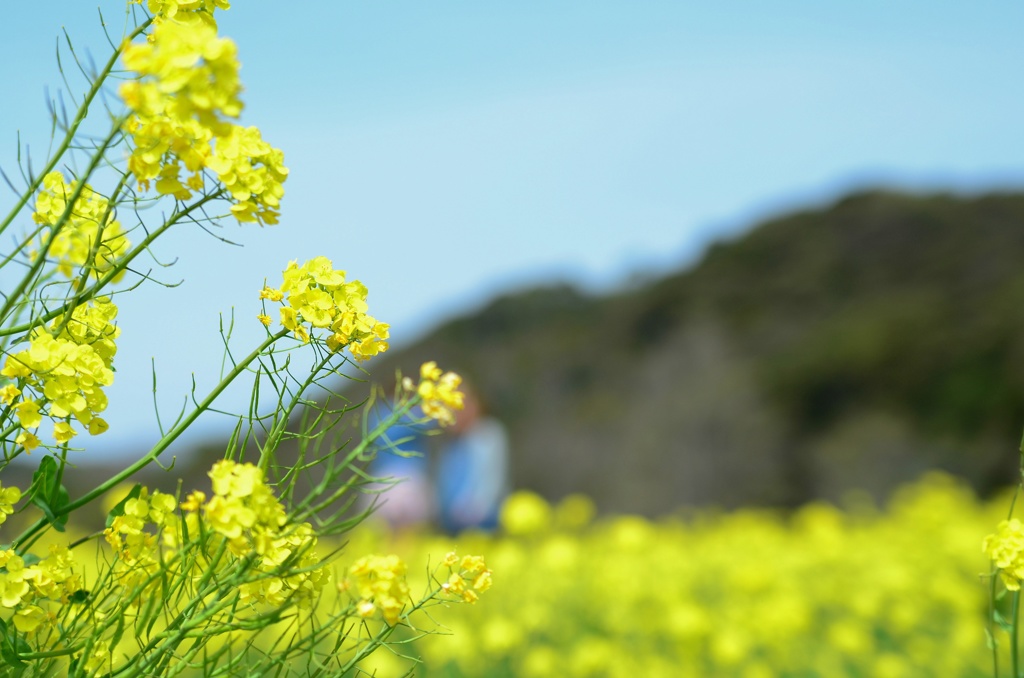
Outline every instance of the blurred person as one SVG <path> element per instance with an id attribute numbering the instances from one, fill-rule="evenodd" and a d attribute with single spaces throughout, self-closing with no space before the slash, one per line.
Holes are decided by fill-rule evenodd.
<path id="1" fill-rule="evenodd" d="M 431 523 L 436 519 L 436 508 L 433 485 L 430 479 L 427 451 L 426 437 L 435 427 L 431 420 L 424 421 L 423 412 L 416 408 L 386 430 L 377 442 L 377 451 L 367 470 L 372 477 L 388 481 L 384 483 L 373 483 L 369 488 L 376 502 L 375 515 L 383 519 L 394 529 L 417 526 Z M 372 430 L 391 413 L 390 403 L 378 401 L 372 407 L 368 420 L 368 430 Z"/>
<path id="2" fill-rule="evenodd" d="M 497 528 L 500 508 L 508 492 L 508 440 L 505 426 L 497 419 L 489 415 L 478 395 L 469 386 L 464 386 L 464 409 L 457 414 L 456 422 L 450 429 L 451 437 L 441 451 L 437 466 L 437 500 L 441 526 L 447 532 L 453 534 L 471 528 L 491 531 Z"/>

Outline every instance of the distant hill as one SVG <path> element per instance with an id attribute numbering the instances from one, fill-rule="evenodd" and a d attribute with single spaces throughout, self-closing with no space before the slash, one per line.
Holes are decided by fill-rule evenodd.
<path id="1" fill-rule="evenodd" d="M 837 499 L 856 487 L 880 497 L 931 467 L 965 476 L 981 493 L 1014 481 L 1018 466 L 1017 446 L 1024 423 L 1024 195 L 1004 194 L 966 198 L 949 195 L 913 196 L 887 192 L 865 192 L 848 197 L 827 208 L 783 216 L 752 227 L 742 237 L 713 245 L 699 263 L 675 274 L 609 296 L 589 296 L 563 284 L 499 297 L 480 311 L 447 322 L 413 344 L 369 363 L 375 381 L 385 380 L 398 368 L 411 374 L 428 358 L 463 374 L 508 427 L 513 449 L 513 484 L 556 499 L 574 491 L 590 494 L 603 510 L 661 514 L 685 505 L 795 505 L 814 498 Z M 204 473 L 225 447 L 214 443 L 179 459 L 176 471 L 192 477 L 184 487 L 205 483 Z"/>
<path id="2" fill-rule="evenodd" d="M 421 340 L 371 366 L 374 375 L 413 371 L 426 358 L 463 373 L 508 426 L 514 450 L 513 482 L 555 499 L 573 491 L 591 494 L 603 509 L 656 514 L 684 505 L 793 505 L 815 498 L 838 499 L 851 488 L 864 488 L 877 496 L 933 467 L 961 474 L 982 492 L 1013 481 L 1024 414 L 1024 195 L 916 196 L 870 191 L 848 197 L 825 209 L 797 213 L 763 222 L 733 241 L 716 243 L 694 267 L 622 293 L 594 298 L 563 284 L 501 297 L 477 313 L 447 322 Z"/>

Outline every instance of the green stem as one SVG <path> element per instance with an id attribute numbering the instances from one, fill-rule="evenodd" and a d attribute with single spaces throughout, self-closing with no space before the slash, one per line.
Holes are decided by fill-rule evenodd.
<path id="1" fill-rule="evenodd" d="M 996 634 L 995 613 L 996 615 L 996 595 L 998 575 L 994 567 L 991 576 L 989 602 L 989 612 L 987 622 L 988 639 L 991 645 L 994 678 L 999 678 L 998 642 Z"/>
<path id="2" fill-rule="evenodd" d="M 43 244 L 36 260 L 0 309 L 0 318 L 6 318 L 15 304 L 19 303 L 21 296 L 39 273 L 46 261 L 46 254 L 63 227 L 67 222 L 76 206 L 78 200 L 86 185 L 87 178 L 98 168 L 104 157 L 104 153 L 121 133 L 121 124 L 116 124 L 91 160 L 85 172 L 76 182 L 75 188 L 67 198 L 67 203 L 64 211 L 53 227 L 47 242 Z M 61 306 L 60 313 L 64 310 Z"/>
<path id="3" fill-rule="evenodd" d="M 17 654 L 18 658 L 22 660 L 29 660 L 49 658 L 53 658 L 72 654 L 82 649 L 83 644 L 78 644 L 56 650 L 36 652 Z"/>
<path id="4" fill-rule="evenodd" d="M 410 411 L 421 402 L 422 398 L 417 394 L 398 407 L 382 420 L 377 425 L 342 461 L 338 468 L 344 469 L 348 467 L 365 452 L 368 447 L 399 421 Z M 300 522 L 331 504 L 346 491 L 348 487 L 343 487 L 327 498 L 316 504 L 312 504 L 321 498 L 337 475 L 327 474 L 314 489 L 295 506 L 295 520 Z"/>
<path id="5" fill-rule="evenodd" d="M 412 607 L 402 614 L 398 622 L 393 627 L 385 622 L 382 629 L 352 657 L 341 670 L 341 674 L 345 675 L 360 661 L 368 656 L 384 643 L 393 632 L 397 626 L 403 622 L 407 622 L 411 615 L 419 610 L 428 602 L 434 599 L 442 590 L 440 587 L 431 592 L 418 603 L 414 604 Z"/>
<path id="6" fill-rule="evenodd" d="M 75 296 L 76 304 L 94 297 L 105 287 L 140 254 L 148 249 L 153 242 L 170 228 L 192 213 L 211 201 L 220 198 L 224 193 L 223 189 L 213 193 L 209 194 L 183 210 L 174 214 L 162 225 L 153 231 L 131 251 L 118 261 L 117 265 L 100 278 L 90 287 Z M 65 314 L 64 304 L 54 310 L 39 316 L 28 322 L 7 328 L 0 328 L 0 336 L 8 336 L 28 332 L 50 320 Z"/>
<path id="7" fill-rule="evenodd" d="M 86 259 L 87 265 L 83 266 L 78 280 L 72 288 L 79 291 L 70 302 L 65 304 L 65 312 L 58 326 L 50 330 L 54 338 L 60 335 L 72 319 L 74 311 L 83 303 L 84 291 L 90 275 L 96 272 L 96 260 L 103 242 L 103 236 L 121 191 L 127 186 L 129 174 L 125 173 L 122 176 L 108 201 L 106 210 L 97 225 L 97 231 Z"/>
<path id="8" fill-rule="evenodd" d="M 147 454 L 125 469 L 112 477 L 78 499 L 54 512 L 57 517 L 68 514 L 99 497 L 114 487 L 123 482 L 154 461 L 186 430 L 190 427 L 199 416 L 209 408 L 220 394 L 253 362 L 272 344 L 289 333 L 288 329 L 283 329 L 269 336 L 255 349 L 234 367 L 194 410 L 187 415 L 152 448 Z M 21 549 L 22 544 L 45 527 L 49 523 L 45 518 L 41 518 L 18 537 L 12 544 L 12 548 Z"/>
<path id="9" fill-rule="evenodd" d="M 93 82 L 80 107 L 73 122 L 69 127 L 61 144 L 44 169 L 39 173 L 8 215 L 0 224 L 0 235 L 9 226 L 42 184 L 44 177 L 53 170 L 70 147 L 77 133 L 78 128 L 88 115 L 89 106 L 101 90 L 121 54 L 120 47 L 112 53 L 110 58 Z M 127 37 L 126 42 L 130 42 L 145 31 L 152 22 L 152 18 L 139 26 Z"/>
<path id="10" fill-rule="evenodd" d="M 1011 639 L 1011 667 L 1013 678 L 1020 678 L 1018 659 L 1019 633 L 1019 612 L 1021 591 L 1017 590 L 1013 594 L 1012 608 Z"/>
<path id="11" fill-rule="evenodd" d="M 260 452 L 260 456 L 257 466 L 267 475 L 270 465 L 274 459 L 274 453 L 286 431 L 293 411 L 299 403 L 307 389 L 318 379 L 323 368 L 335 358 L 335 353 L 328 352 L 313 368 L 305 380 L 299 385 L 289 403 L 285 406 L 283 397 L 279 400 L 275 415 L 276 420 L 269 433 Z"/>

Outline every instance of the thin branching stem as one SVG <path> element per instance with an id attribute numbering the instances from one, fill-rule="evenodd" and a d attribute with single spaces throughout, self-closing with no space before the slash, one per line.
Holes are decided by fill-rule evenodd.
<path id="1" fill-rule="evenodd" d="M 122 48 L 118 48 L 112 54 L 95 78 L 80 107 L 74 119 L 68 128 L 61 144 L 53 154 L 44 169 L 33 178 L 30 185 L 9 213 L 0 224 L 0 235 L 5 231 L 39 188 L 45 176 L 57 166 L 63 156 L 71 147 L 81 124 L 88 117 L 89 107 L 102 88 L 122 53 Z M 138 26 L 128 35 L 125 42 L 130 42 L 143 33 L 153 23 L 151 18 Z"/>

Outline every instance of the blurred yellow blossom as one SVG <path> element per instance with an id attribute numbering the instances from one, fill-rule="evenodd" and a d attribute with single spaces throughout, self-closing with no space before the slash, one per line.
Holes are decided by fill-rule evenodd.
<path id="1" fill-rule="evenodd" d="M 1001 578 L 1007 589 L 1015 591 L 1020 590 L 1020 583 L 1024 576 L 1024 525 L 1016 518 L 1000 521 L 997 527 L 996 532 L 985 537 L 982 546 L 984 551 L 999 569 Z"/>
<path id="2" fill-rule="evenodd" d="M 370 555 L 359 559 L 347 570 L 352 582 L 348 587 L 341 587 L 351 593 L 353 589 L 358 595 L 356 606 L 357 614 L 362 617 L 371 617 L 379 610 L 385 622 L 393 627 L 399 620 L 402 612 L 409 600 L 409 589 L 406 579 L 406 565 L 397 555 L 382 556 Z"/>
<path id="3" fill-rule="evenodd" d="M 260 291 L 259 298 L 276 302 L 283 300 L 283 293 L 279 290 L 267 287 L 265 287 Z"/>
<path id="4" fill-rule="evenodd" d="M 15 439 L 15 443 L 23 447 L 26 452 L 30 452 L 38 447 L 41 442 L 37 436 L 30 432 L 22 430 Z"/>
<path id="5" fill-rule="evenodd" d="M 508 497 L 502 507 L 500 514 L 500 522 L 504 530 L 511 535 L 525 535 L 543 532 L 550 527 L 552 519 L 551 505 L 536 493 L 523 490 L 514 493 Z"/>
<path id="6" fill-rule="evenodd" d="M 421 407 L 425 415 L 437 421 L 443 426 L 448 426 L 455 422 L 453 410 L 461 410 L 464 405 L 464 394 L 458 390 L 462 380 L 458 374 L 450 372 L 443 373 L 434 360 L 421 364 L 419 385 L 415 384 L 408 378 L 403 379 L 403 387 L 408 391 L 414 391 L 421 397 Z"/>
<path id="7" fill-rule="evenodd" d="M 60 444 L 68 442 L 77 434 L 73 428 L 65 421 L 55 422 L 53 434 L 55 441 Z"/>
<path id="8" fill-rule="evenodd" d="M 35 605 L 28 605 L 17 610 L 12 619 L 16 628 L 22 633 L 30 633 L 35 631 L 42 623 L 46 618 L 45 612 L 39 607 Z"/>
<path id="9" fill-rule="evenodd" d="M 17 487 L 13 486 L 3 488 L 0 483 L 0 524 L 4 523 L 9 515 L 13 513 L 13 505 L 20 501 L 22 496 L 21 490 Z"/>
<path id="10" fill-rule="evenodd" d="M 602 516 L 581 525 L 578 517 L 563 521 L 562 512 L 535 496 L 528 501 L 531 527 L 519 535 L 464 532 L 456 538 L 466 552 L 483 553 L 503 585 L 491 587 L 477 606 L 464 606 L 444 622 L 453 636 L 411 638 L 404 654 L 422 658 L 431 675 L 503 675 L 582 678 L 597 676 L 701 677 L 706 676 L 910 676 L 925 678 L 991 675 L 992 657 L 982 630 L 989 588 L 977 575 L 987 569 L 987 559 L 978 547 L 981 536 L 1005 514 L 1006 497 L 981 503 L 959 483 L 943 476 L 931 476 L 901 491 L 887 509 L 860 504 L 843 508 L 822 503 L 785 512 L 761 509 L 693 509 L 660 518 Z M 380 534 L 378 542 L 361 542 L 361 550 L 392 550 L 411 563 L 430 557 L 441 566 L 434 579 L 457 601 L 477 581 L 486 588 L 488 577 L 449 572 L 462 566 L 464 556 L 451 550 L 450 536 Z M 570 513 L 588 517 L 591 502 L 580 497 Z M 999 629 L 999 663 L 1009 660 L 1008 643 Z M 1008 615 L 1011 599 L 1001 601 Z"/>
<path id="11" fill-rule="evenodd" d="M 458 598 L 467 603 L 474 603 L 479 599 L 479 595 L 490 589 L 492 582 L 492 572 L 487 567 L 483 557 L 476 555 L 466 555 L 460 559 L 455 552 L 449 552 L 440 563 L 439 568 L 447 568 L 449 572 L 448 576 L 442 585 L 442 591 Z"/>
<path id="12" fill-rule="evenodd" d="M 12 384 L 8 384 L 0 388 L 0 401 L 9 406 L 22 391 Z"/>
<path id="13" fill-rule="evenodd" d="M 201 21 L 214 25 L 213 14 L 216 9 L 230 10 L 230 2 L 226 0 L 145 0 L 146 8 L 159 20 L 169 19 L 183 23 Z M 129 0 L 129 4 L 143 4 L 143 0 Z"/>
<path id="14" fill-rule="evenodd" d="M 58 272 L 71 279 L 78 267 L 84 267 L 92 277 L 98 278 L 108 272 L 130 249 L 131 244 L 113 215 L 113 211 L 106 198 L 97 193 L 88 185 L 83 186 L 74 206 L 69 210 L 68 201 L 79 187 L 79 182 L 68 183 L 60 171 L 53 171 L 44 176 L 42 188 L 36 198 L 36 209 L 32 217 L 36 223 L 45 226 L 40 235 L 40 245 L 47 246 L 46 253 L 55 260 Z M 116 282 L 125 275 L 122 269 L 112 278 Z"/>

